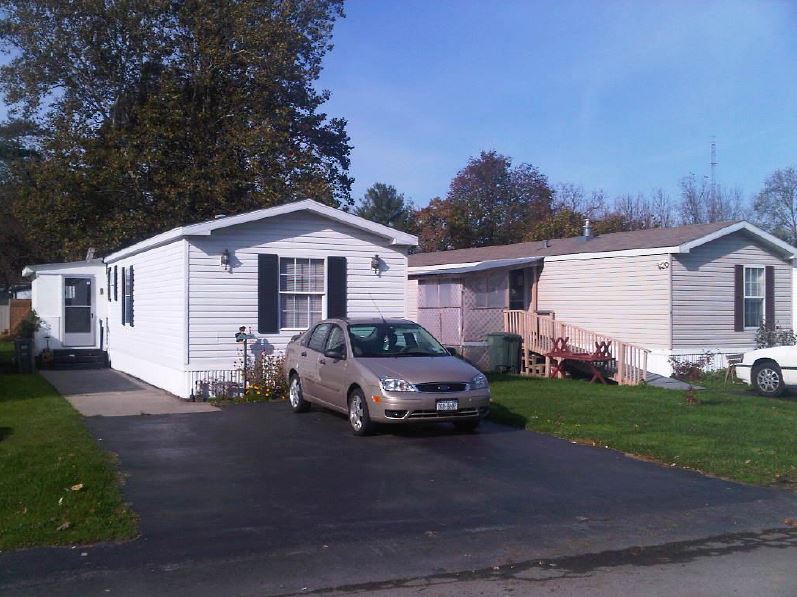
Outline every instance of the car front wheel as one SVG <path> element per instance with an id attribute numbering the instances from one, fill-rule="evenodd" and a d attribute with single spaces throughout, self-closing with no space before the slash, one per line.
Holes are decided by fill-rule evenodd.
<path id="1" fill-rule="evenodd" d="M 766 361 L 755 365 L 752 370 L 752 381 L 755 388 L 759 395 L 769 397 L 776 397 L 782 395 L 784 390 L 784 386 L 782 374 L 780 367 L 774 362 L 770 361 Z"/>
<path id="2" fill-rule="evenodd" d="M 306 401 L 303 397 L 301 382 L 298 375 L 295 374 L 291 376 L 289 384 L 289 400 L 292 410 L 297 413 L 304 412 L 310 409 L 310 403 Z"/>
<path id="3" fill-rule="evenodd" d="M 374 425 L 369 416 L 368 407 L 365 397 L 361 390 L 356 389 L 351 392 L 348 403 L 349 419 L 350 425 L 353 433 L 358 436 L 364 436 L 370 434 L 373 430 Z"/>

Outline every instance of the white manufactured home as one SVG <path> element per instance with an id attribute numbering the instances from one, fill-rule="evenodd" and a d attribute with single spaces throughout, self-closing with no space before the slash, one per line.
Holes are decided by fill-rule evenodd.
<path id="1" fill-rule="evenodd" d="M 33 281 L 33 307 L 46 323 L 37 338 L 37 348 L 106 350 L 111 366 L 182 397 L 191 397 L 203 372 L 239 369 L 243 354 L 234 334 L 243 326 L 253 337 L 249 343 L 254 352 L 282 352 L 290 338 L 324 317 L 365 316 L 406 317 L 407 256 L 410 248 L 418 244 L 415 237 L 307 199 L 289 204 L 176 228 L 108 255 L 103 260 L 27 267 L 23 273 Z"/>
<path id="2" fill-rule="evenodd" d="M 485 335 L 491 332 L 512 331 L 525 336 L 524 362 L 533 363 L 536 354 L 550 350 L 551 335 L 569 337 L 575 348 L 591 352 L 595 341 L 612 341 L 619 366 L 628 365 L 622 381 L 632 383 L 642 380 L 647 371 L 669 376 L 671 356 L 689 358 L 708 350 L 717 355 L 717 366 L 724 366 L 724 355 L 752 350 L 756 331 L 763 322 L 787 328 L 796 327 L 794 259 L 797 249 L 749 223 L 741 221 L 594 235 L 587 228 L 585 236 L 412 255 L 410 261 L 408 295 L 411 315 L 449 345 L 458 346 L 473 360 L 481 365 L 485 356 Z"/>

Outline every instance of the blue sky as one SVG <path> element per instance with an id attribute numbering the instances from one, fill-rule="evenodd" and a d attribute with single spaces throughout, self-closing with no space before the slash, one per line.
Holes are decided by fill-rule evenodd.
<path id="1" fill-rule="evenodd" d="M 472 155 L 489 148 L 537 166 L 554 182 L 570 182 L 604 190 L 611 195 L 662 188 L 675 195 L 678 179 L 692 172 L 700 176 L 708 174 L 711 137 L 716 135 L 719 183 L 753 194 L 773 169 L 797 164 L 797 2 L 784 1 L 686 0 L 537 0 L 492 2 L 469 0 L 348 0 L 345 20 L 339 21 L 319 85 L 333 92 L 326 108 L 331 115 L 347 117 L 353 149 L 354 196 L 358 198 L 375 181 L 391 183 L 420 205 L 446 193 L 450 180 Z"/>

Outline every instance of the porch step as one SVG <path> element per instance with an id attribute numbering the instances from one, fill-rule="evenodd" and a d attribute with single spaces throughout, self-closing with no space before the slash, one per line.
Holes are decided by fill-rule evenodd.
<path id="1" fill-rule="evenodd" d="M 48 368 L 61 370 L 68 369 L 99 369 L 108 367 L 108 356 L 106 351 L 98 349 L 59 349 L 51 351 L 54 356 Z"/>

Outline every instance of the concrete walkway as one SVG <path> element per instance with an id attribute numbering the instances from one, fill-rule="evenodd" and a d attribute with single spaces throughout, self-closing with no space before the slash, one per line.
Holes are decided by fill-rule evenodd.
<path id="1" fill-rule="evenodd" d="M 41 371 L 42 376 L 84 416 L 124 416 L 206 412 L 218 411 L 219 409 L 207 403 L 185 401 L 118 371 L 110 369 Z"/>
<path id="2" fill-rule="evenodd" d="M 650 372 L 648 372 L 646 381 L 647 385 L 672 390 L 680 390 L 687 391 L 691 385 L 682 381 Z M 700 390 L 704 389 L 703 387 L 692 383 L 691 387 L 695 390 Z"/>

